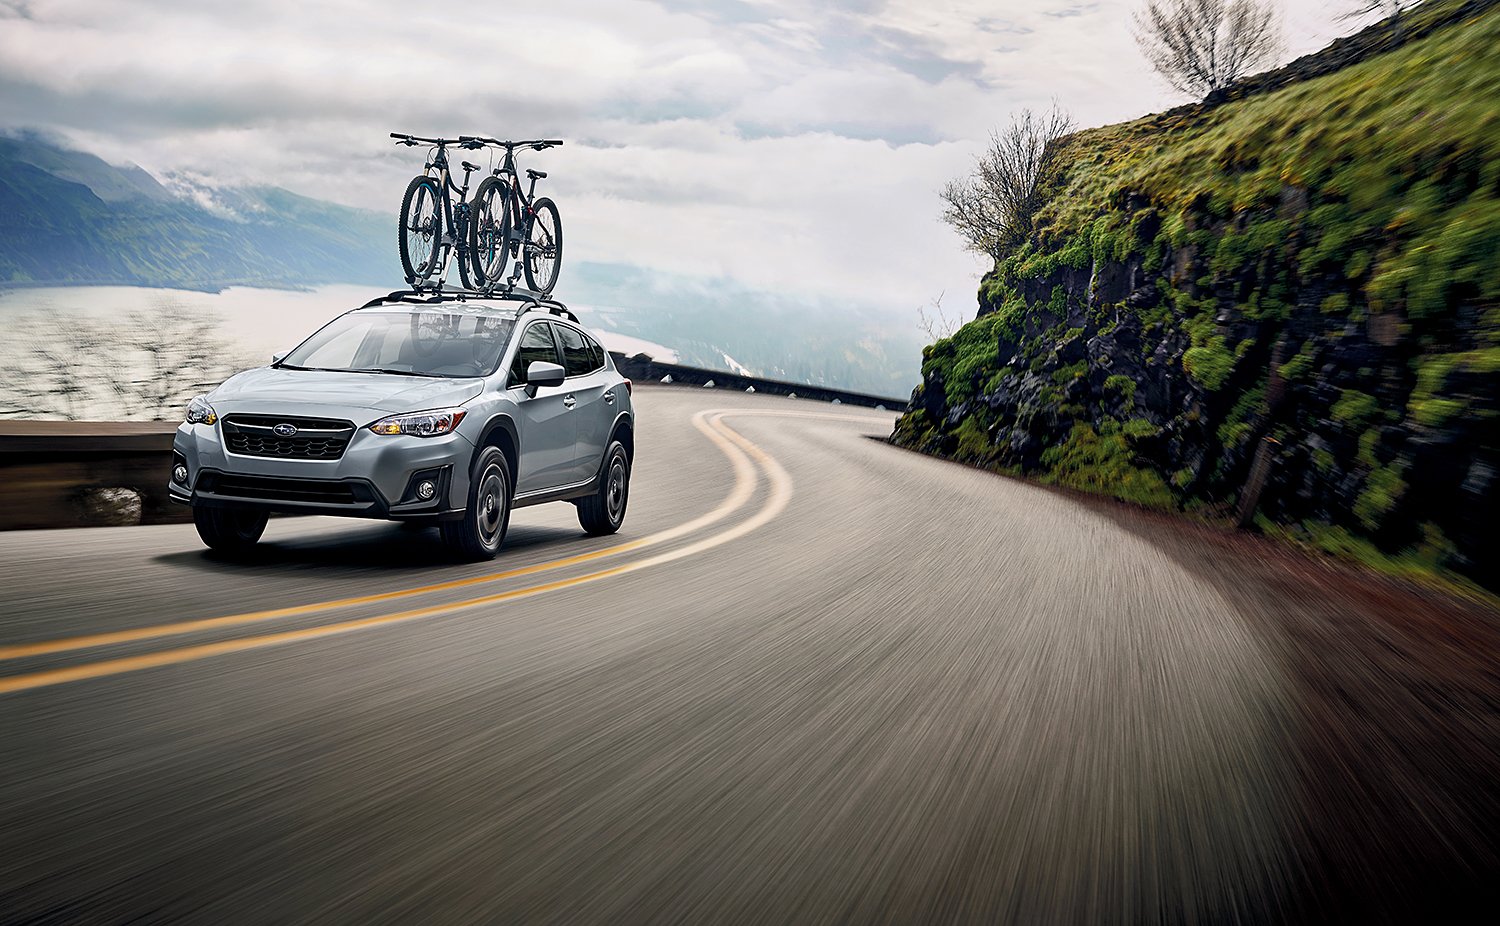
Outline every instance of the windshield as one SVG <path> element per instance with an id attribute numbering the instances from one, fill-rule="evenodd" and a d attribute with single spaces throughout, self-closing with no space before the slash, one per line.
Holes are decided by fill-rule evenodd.
<path id="1" fill-rule="evenodd" d="M 288 354 L 277 366 L 304 369 L 449 377 L 483 377 L 495 371 L 515 324 L 513 319 L 475 313 L 430 310 L 393 312 L 358 311 L 336 318 Z"/>

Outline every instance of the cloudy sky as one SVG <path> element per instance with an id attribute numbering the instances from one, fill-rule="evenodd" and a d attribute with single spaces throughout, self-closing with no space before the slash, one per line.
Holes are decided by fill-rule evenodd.
<path id="1" fill-rule="evenodd" d="M 272 183 L 309 195 L 394 213 L 406 179 L 421 166 L 418 153 L 388 144 L 387 132 L 565 137 L 568 146 L 522 161 L 552 173 L 545 185 L 563 208 L 569 259 L 601 261 L 843 302 L 910 322 L 917 306 L 946 291 L 945 307 L 970 313 L 980 265 L 939 222 L 938 188 L 967 169 L 989 132 L 1017 108 L 1059 102 L 1084 127 L 1128 119 L 1178 102 L 1147 72 L 1128 35 L 1130 0 L 549 0 L 538 3 L 395 3 L 367 0 L 0 0 L 0 126 L 45 128 L 111 161 L 133 161 L 154 172 L 183 171 L 220 183 Z M 1350 0 L 1284 0 L 1289 57 L 1317 48 L 1349 26 L 1335 19 Z"/>

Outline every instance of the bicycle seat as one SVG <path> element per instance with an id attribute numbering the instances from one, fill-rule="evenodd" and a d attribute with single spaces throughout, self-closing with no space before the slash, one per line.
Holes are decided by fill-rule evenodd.
<path id="1" fill-rule="evenodd" d="M 478 171 L 482 169 L 479 166 L 472 164 L 466 160 L 462 162 L 462 167 L 467 171 Z"/>
<path id="2" fill-rule="evenodd" d="M 533 180 L 544 179 L 548 176 L 547 172 L 534 170 L 529 168 L 526 172 L 528 177 Z"/>

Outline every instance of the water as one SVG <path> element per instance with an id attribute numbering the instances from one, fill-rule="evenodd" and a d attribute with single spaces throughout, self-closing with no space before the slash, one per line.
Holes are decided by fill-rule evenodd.
<path id="1" fill-rule="evenodd" d="M 134 311 L 154 309 L 164 304 L 174 304 L 210 314 L 219 322 L 220 332 L 247 356 L 269 358 L 290 349 L 333 317 L 388 292 L 376 287 L 349 285 L 329 285 L 305 291 L 296 291 L 235 287 L 214 293 L 135 287 L 75 287 L 20 289 L 0 292 L 0 338 L 16 315 L 61 311 L 124 316 Z M 575 305 L 582 320 L 594 327 L 607 348 L 631 354 L 644 351 L 669 362 L 677 358 L 674 351 L 649 341 L 600 328 L 594 312 Z"/>
<path id="2" fill-rule="evenodd" d="M 248 355 L 266 357 L 288 350 L 331 318 L 385 293 L 375 287 L 332 285 L 305 291 L 296 291 L 235 287 L 216 293 L 208 293 L 138 287 L 77 287 L 22 289 L 0 293 L 0 337 L 16 316 L 41 312 L 78 312 L 122 317 L 137 310 L 151 310 L 165 304 L 174 304 L 209 314 L 218 321 L 221 334 Z"/>

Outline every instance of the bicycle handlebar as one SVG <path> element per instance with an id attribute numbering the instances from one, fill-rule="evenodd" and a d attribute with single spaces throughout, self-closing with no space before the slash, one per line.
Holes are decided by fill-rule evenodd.
<path id="1" fill-rule="evenodd" d="M 509 149 L 529 147 L 539 151 L 549 147 L 563 146 L 564 141 L 560 139 L 541 139 L 510 141 L 486 137 L 460 136 L 464 140 L 472 140 Z"/>
<path id="2" fill-rule="evenodd" d="M 456 139 L 442 138 L 432 138 L 392 132 L 390 137 L 398 140 L 399 143 L 409 146 L 414 146 L 419 143 L 425 143 L 437 145 L 457 144 L 461 147 L 475 149 L 483 147 L 483 140 L 470 136 L 461 136 Z"/>

